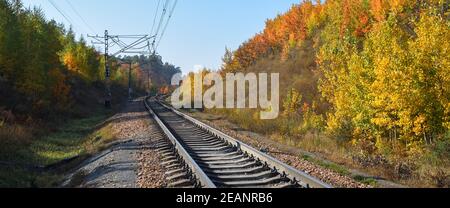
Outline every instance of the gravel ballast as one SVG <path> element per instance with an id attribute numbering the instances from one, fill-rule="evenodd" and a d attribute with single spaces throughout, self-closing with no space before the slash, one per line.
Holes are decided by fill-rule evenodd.
<path id="1" fill-rule="evenodd" d="M 159 156 L 155 149 L 156 143 L 160 138 L 158 130 L 151 120 L 148 113 L 145 108 L 142 99 L 138 99 L 128 103 L 127 107 L 121 112 L 104 122 L 111 126 L 111 133 L 115 140 L 107 149 L 83 162 L 80 166 L 69 178 L 67 186 L 86 188 L 159 188 L 165 187 L 164 171 L 159 161 Z"/>

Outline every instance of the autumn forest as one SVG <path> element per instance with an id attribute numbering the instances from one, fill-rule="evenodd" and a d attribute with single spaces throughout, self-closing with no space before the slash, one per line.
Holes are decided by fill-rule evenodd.
<path id="1" fill-rule="evenodd" d="M 450 20 L 449 1 L 443 0 L 416 1 L 412 0 L 329 0 L 321 3 L 308 1 L 293 6 L 288 12 L 266 22 L 266 28 L 244 43 L 235 51 L 226 50 L 222 72 L 280 72 L 283 115 L 274 122 L 257 120 L 259 111 L 243 110 L 213 110 L 217 113 L 225 115 L 242 126 L 269 135 L 276 140 L 311 151 L 321 153 L 331 160 L 347 163 L 373 170 L 381 168 L 384 175 L 409 183 L 420 180 L 419 184 L 449 186 L 450 120 Z"/>
<path id="2" fill-rule="evenodd" d="M 204 69 L 203 73 L 214 70 L 222 73 L 257 72 L 280 73 L 281 116 L 273 120 L 259 120 L 260 109 L 203 109 L 202 113 L 218 116 L 248 131 L 256 132 L 278 143 L 315 154 L 319 158 L 333 163 L 321 163 L 306 154 L 298 156 L 304 160 L 311 161 L 368 185 L 377 187 L 377 181 L 353 176 L 346 169 L 357 169 L 406 186 L 417 187 L 450 187 L 450 0 L 339 0 L 311 1 L 307 0 L 294 5 L 286 12 L 266 21 L 265 29 L 256 34 L 234 50 L 226 48 L 222 66 L 218 69 Z M 71 28 L 45 18 L 43 11 L 39 9 L 25 9 L 20 0 L 0 0 L 0 162 L 10 160 L 11 155 L 26 155 L 19 158 L 32 157 L 24 153 L 27 148 L 36 149 L 35 135 L 45 136 L 49 132 L 57 131 L 55 126 L 70 120 L 105 114 L 102 106 L 105 83 L 104 56 L 82 36 L 78 38 Z M 113 103 L 120 104 L 126 102 L 128 86 L 128 69 L 132 68 L 133 87 L 137 96 L 167 94 L 174 88 L 170 86 L 172 75 L 181 72 L 180 68 L 164 62 L 161 56 L 155 54 L 150 56 L 139 56 L 111 57 L 111 83 L 115 93 Z M 22 170 L 18 170 L 28 181 L 0 182 L 0 186 L 31 186 L 36 183 L 42 184 L 42 175 L 30 175 Z M 51 160 L 37 159 L 38 164 L 48 164 L 66 156 L 57 155 L 51 155 Z M 86 120 L 94 124 L 106 118 L 101 116 L 96 120 Z M 10 176 L 0 170 L 0 178 Z"/>
<path id="3" fill-rule="evenodd" d="M 17 164 L 17 159 L 29 164 L 28 154 L 33 145 L 41 141 L 35 137 L 42 137 L 62 127 L 60 123 L 65 123 L 74 119 L 94 117 L 94 121 L 112 112 L 102 110 L 105 85 L 104 55 L 95 48 L 82 36 L 77 37 L 71 27 L 67 27 L 53 20 L 47 20 L 42 10 L 38 8 L 25 8 L 21 0 L 0 0 L 0 150 L 0 162 Z M 173 74 L 181 72 L 179 68 L 173 65 L 163 62 L 161 55 L 146 56 L 127 56 L 111 57 L 109 61 L 111 72 L 111 82 L 113 93 L 114 110 L 127 100 L 130 67 L 131 71 L 132 87 L 136 95 L 144 95 L 148 93 L 157 93 L 160 86 L 168 85 Z M 1 168 L 0 175 L 0 186 L 4 186 L 4 172 Z M 27 182 L 20 178 L 19 184 L 26 186 Z M 21 150 L 26 156 L 17 156 Z M 26 177 L 30 177 L 28 173 L 24 173 Z M 33 159 L 37 156 L 30 155 Z M 12 173 L 8 169 L 7 174 Z M 17 186 L 15 181 L 13 186 Z"/>

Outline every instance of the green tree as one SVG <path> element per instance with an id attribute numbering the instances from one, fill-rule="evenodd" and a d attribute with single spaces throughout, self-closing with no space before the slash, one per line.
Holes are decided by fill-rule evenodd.
<path id="1" fill-rule="evenodd" d="M 5 78 L 14 82 L 17 78 L 19 74 L 23 72 L 23 69 L 21 64 L 23 48 L 21 36 L 21 31 L 19 19 L 19 16 L 22 11 L 13 9 L 13 5 L 9 1 L 5 0 L 0 0 L 0 76 Z"/>

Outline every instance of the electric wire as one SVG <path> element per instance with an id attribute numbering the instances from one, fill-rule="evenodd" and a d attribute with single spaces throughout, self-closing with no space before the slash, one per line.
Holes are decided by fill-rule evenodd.
<path id="1" fill-rule="evenodd" d="M 63 16 L 66 20 L 67 21 L 73 26 L 74 26 L 73 21 L 71 21 L 71 19 L 59 8 L 53 0 L 48 0 L 49 3 Z"/>
<path id="2" fill-rule="evenodd" d="M 163 10 L 161 16 L 156 32 L 154 33 L 155 39 L 154 39 L 152 44 L 154 48 L 154 45 L 159 34 L 159 32 L 164 21 L 166 13 L 167 13 L 167 9 L 170 2 L 170 0 L 166 0 L 164 6 L 163 5 Z"/>
<path id="3" fill-rule="evenodd" d="M 72 10 L 81 20 L 90 31 L 95 34 L 95 31 L 87 22 L 80 14 L 69 0 L 65 0 L 68 5 L 69 5 Z"/>
<path id="4" fill-rule="evenodd" d="M 153 21 L 153 23 L 151 29 L 150 34 L 153 34 L 153 32 L 156 22 L 157 18 L 157 14 L 158 14 L 161 1 L 162 0 L 158 0 L 157 6 L 156 8 L 155 15 Z"/>
<path id="5" fill-rule="evenodd" d="M 168 26 L 172 16 L 176 7 L 178 0 L 175 0 L 175 1 L 174 5 L 173 5 L 168 17 L 167 21 L 162 32 L 158 42 L 156 46 L 156 51 L 157 49 L 158 48 L 163 37 Z"/>

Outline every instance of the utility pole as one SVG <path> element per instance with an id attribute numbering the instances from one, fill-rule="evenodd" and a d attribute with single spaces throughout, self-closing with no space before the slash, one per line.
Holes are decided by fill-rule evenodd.
<path id="1" fill-rule="evenodd" d="M 151 94 L 151 77 L 150 72 L 153 68 L 153 60 L 152 62 L 153 57 L 151 54 L 148 59 L 149 63 L 148 64 L 148 72 L 147 70 L 148 74 L 147 73 L 148 77 L 148 96 L 152 95 Z"/>
<path id="2" fill-rule="evenodd" d="M 133 63 L 132 61 L 128 62 L 119 61 L 120 64 L 128 64 L 129 68 L 128 79 L 128 97 L 129 101 L 132 101 L 133 97 L 132 95 L 133 91 L 132 82 L 133 81 L 132 72 L 134 69 L 138 69 L 138 67 L 140 67 L 142 68 L 144 64 L 139 64 L 138 62 L 138 66 L 134 68 L 133 67 Z"/>
<path id="3" fill-rule="evenodd" d="M 132 63 L 130 60 L 129 67 L 129 71 L 128 86 L 128 96 L 129 101 L 132 101 L 132 89 L 131 85 L 132 81 L 131 78 L 132 80 L 132 73 L 131 75 L 132 69 Z"/>
<path id="4" fill-rule="evenodd" d="M 111 82 L 110 78 L 111 74 L 109 64 L 109 39 L 108 30 L 105 30 L 105 36 L 104 34 L 105 44 L 105 53 L 104 57 L 105 61 L 105 79 L 106 89 L 105 104 L 105 108 L 109 109 L 110 108 L 111 108 L 112 93 L 111 92 Z"/>
<path id="5" fill-rule="evenodd" d="M 148 61 L 149 61 L 148 66 L 148 75 L 147 73 L 148 77 L 147 76 L 148 80 L 148 95 L 146 96 L 151 96 L 151 79 L 150 72 L 153 68 L 153 56 L 155 55 L 155 51 L 152 52 L 154 53 L 149 53 L 152 51 L 150 47 L 150 42 L 147 42 L 149 54 Z"/>
<path id="6" fill-rule="evenodd" d="M 148 85 L 149 91 L 149 97 L 151 93 L 151 85 L 150 81 L 151 83 L 150 69 L 153 69 L 153 63 L 155 62 L 156 58 L 156 52 L 154 49 L 153 52 L 149 55 L 149 62 L 150 60 L 149 69 L 148 77 L 149 87 Z M 153 49 L 154 47 L 154 42 L 153 44 Z M 150 49 L 149 47 L 149 50 L 150 51 L 153 51 L 151 50 Z"/>
<path id="7" fill-rule="evenodd" d="M 109 48 L 110 46 L 109 41 L 111 37 L 109 35 L 108 30 L 107 31 L 106 29 L 103 37 L 96 35 L 98 36 L 91 36 L 89 35 L 87 36 L 94 39 L 98 42 L 93 42 L 93 44 L 104 44 L 104 59 L 105 79 L 105 96 L 104 107 L 108 109 L 112 107 L 112 103 L 111 82 L 111 73 L 109 63 Z"/>

